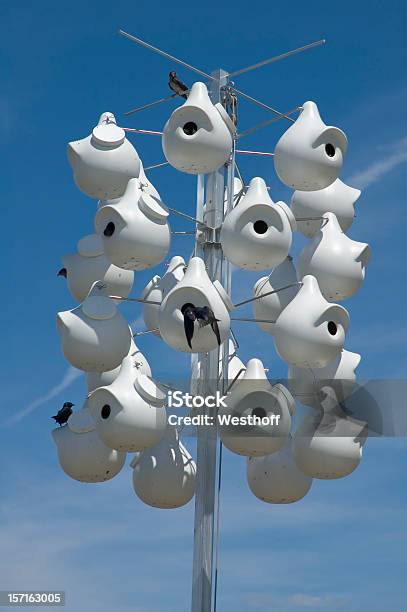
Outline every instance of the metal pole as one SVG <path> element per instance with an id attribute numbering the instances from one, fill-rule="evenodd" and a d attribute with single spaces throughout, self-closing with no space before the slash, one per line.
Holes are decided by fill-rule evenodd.
<path id="1" fill-rule="evenodd" d="M 218 496 L 219 462 L 219 445 L 216 426 L 216 408 L 203 407 L 203 414 L 211 418 L 214 425 L 197 427 L 197 477 L 195 502 L 194 544 L 193 567 L 192 601 L 191 612 L 214 612 L 214 586 L 216 578 L 216 566 L 215 568 L 219 500 Z M 223 167 L 206 176 L 205 209 L 203 213 L 203 177 L 198 176 L 197 208 L 196 219 L 203 219 L 207 226 L 215 229 L 206 229 L 207 242 L 201 246 L 197 239 L 194 252 L 198 255 L 202 255 L 210 278 L 222 282 L 230 295 L 230 267 L 219 245 L 219 229 L 223 221 L 224 209 L 225 168 Z M 217 390 L 223 392 L 225 385 L 224 376 L 219 377 L 219 361 L 221 353 L 227 373 L 229 339 L 221 347 L 208 353 L 204 353 L 193 357 L 193 368 L 200 376 L 192 382 L 193 391 L 201 395 L 215 395 Z M 213 79 L 210 84 L 212 101 L 216 103 L 221 101 L 221 87 L 227 84 L 227 73 L 221 69 L 212 73 Z M 232 154 L 228 171 L 228 202 L 232 206 L 234 155 Z"/>

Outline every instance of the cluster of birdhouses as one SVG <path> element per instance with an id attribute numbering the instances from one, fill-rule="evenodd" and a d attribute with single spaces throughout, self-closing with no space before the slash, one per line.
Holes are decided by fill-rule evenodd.
<path id="1" fill-rule="evenodd" d="M 162 262 L 168 253 L 170 245 L 169 213 L 158 192 L 146 176 L 138 155 L 111 113 L 104 113 L 88 138 L 68 144 L 68 156 L 77 186 L 89 197 L 98 199 L 95 221 L 96 234 L 87 235 L 78 242 L 77 253 L 63 257 L 63 267 L 57 275 L 65 277 L 71 296 L 80 303 L 73 308 L 57 314 L 57 325 L 64 355 L 71 365 L 85 372 L 88 394 L 81 410 L 73 412 L 69 401 L 54 418 L 59 425 L 53 432 L 61 467 L 68 476 L 82 482 L 101 482 L 115 477 L 124 465 L 127 453 L 137 453 L 137 463 L 133 460 L 135 492 L 144 502 L 162 508 L 180 507 L 194 496 L 196 467 L 191 455 L 179 439 L 178 432 L 168 429 L 166 406 L 166 389 L 153 379 L 149 363 L 134 341 L 131 327 L 118 309 L 120 302 L 128 297 L 133 285 L 135 271 L 150 268 Z M 182 258 L 174 256 L 165 275 L 154 285 L 145 289 L 145 320 L 157 318 L 160 304 L 182 278 L 186 264 Z M 223 338 L 227 334 L 221 325 Z"/>
<path id="2" fill-rule="evenodd" d="M 247 459 L 247 482 L 254 495 L 267 503 L 293 503 L 305 497 L 315 479 L 332 479 L 348 475 L 358 466 L 367 434 L 366 423 L 350 418 L 341 406 L 354 390 L 360 355 L 344 349 L 349 322 L 348 310 L 336 303 L 353 296 L 363 281 L 370 255 L 370 246 L 347 237 L 360 191 L 339 180 L 348 141 L 341 129 L 325 125 L 314 102 L 305 102 L 297 119 L 278 141 L 274 153 L 275 172 L 284 184 L 294 189 L 290 207 L 282 201 L 274 202 L 264 179 L 256 176 L 246 186 L 235 176 L 233 206 L 224 206 L 224 219 L 218 228 L 218 244 L 228 262 L 244 270 L 268 272 L 254 284 L 252 305 L 255 319 L 289 368 L 288 385 L 271 383 L 259 358 L 242 363 L 230 338 L 233 304 L 223 286 L 209 277 L 203 258 L 194 253 L 189 260 L 173 255 L 163 276 L 154 275 L 141 293 L 142 313 L 147 329 L 174 350 L 189 353 L 207 353 L 226 343 L 227 348 L 219 362 L 219 375 L 228 374 L 227 398 L 217 413 L 220 438 L 227 449 Z M 124 465 L 127 453 L 136 453 L 132 461 L 134 491 L 144 503 L 163 509 L 185 505 L 194 495 L 197 466 L 179 437 L 179 431 L 167 423 L 167 388 L 154 380 L 148 361 L 135 344 L 130 326 L 118 309 L 121 300 L 130 296 L 136 272 L 152 268 L 165 261 L 170 249 L 169 210 L 146 175 L 137 152 L 111 113 L 104 113 L 89 137 L 68 144 L 68 156 L 77 186 L 85 195 L 98 200 L 94 233 L 79 240 L 75 254 L 65 256 L 59 275 L 66 278 L 70 293 L 80 304 L 56 316 L 64 355 L 71 365 L 85 372 L 88 392 L 83 408 L 66 417 L 67 424 L 53 431 L 61 467 L 71 477 L 82 482 L 100 482 L 114 477 Z M 194 175 L 215 172 L 230 162 L 236 128 L 223 106 L 212 102 L 205 84 L 198 82 L 191 87 L 184 103 L 173 112 L 163 129 L 162 148 L 167 162 L 179 171 Z M 297 230 L 310 239 L 295 263 L 290 251 Z M 297 401 L 311 410 L 292 431 Z M 192 378 L 202 375 L 193 369 Z"/>

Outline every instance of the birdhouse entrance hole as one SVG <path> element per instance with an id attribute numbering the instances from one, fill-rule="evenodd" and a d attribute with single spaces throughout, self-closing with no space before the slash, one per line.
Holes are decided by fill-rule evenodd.
<path id="1" fill-rule="evenodd" d="M 252 416 L 255 417 L 259 418 L 261 419 L 266 417 L 267 415 L 267 414 L 266 410 L 262 407 L 254 407 L 256 408 L 252 409 Z"/>
<path id="2" fill-rule="evenodd" d="M 109 405 L 107 404 L 103 406 L 101 410 L 101 416 L 104 420 L 108 419 L 111 413 L 111 409 Z"/>
<path id="3" fill-rule="evenodd" d="M 194 134 L 197 132 L 198 128 L 197 124 L 195 122 L 189 121 L 191 122 L 187 122 L 183 127 L 183 130 L 185 134 L 189 136 Z"/>
<path id="4" fill-rule="evenodd" d="M 336 335 L 337 331 L 337 326 L 335 322 L 331 321 L 329 321 L 328 324 L 328 331 L 332 336 Z"/>
<path id="5" fill-rule="evenodd" d="M 254 222 L 253 227 L 254 231 L 258 234 L 262 234 L 266 233 L 268 229 L 268 225 L 265 221 L 261 220 L 257 220 L 259 221 Z"/>
<path id="6" fill-rule="evenodd" d="M 113 222 L 109 222 L 106 226 L 106 227 L 103 233 L 104 233 L 105 236 L 108 237 L 112 236 L 115 230 L 115 225 Z"/>

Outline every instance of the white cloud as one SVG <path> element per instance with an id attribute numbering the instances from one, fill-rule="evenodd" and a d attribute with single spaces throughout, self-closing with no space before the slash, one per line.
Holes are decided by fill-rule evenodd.
<path id="1" fill-rule="evenodd" d="M 344 602 L 343 598 L 336 597 L 328 595 L 318 596 L 320 595 L 310 595 L 302 593 L 298 593 L 293 595 L 289 597 L 288 601 L 294 605 L 294 606 L 313 609 L 318 608 L 336 607 Z"/>
<path id="2" fill-rule="evenodd" d="M 44 394 L 34 400 L 24 408 L 2 423 L 3 426 L 11 426 L 16 424 L 22 420 L 23 418 L 48 401 L 56 397 L 66 389 L 77 379 L 82 375 L 82 372 L 70 366 L 67 369 L 61 381 Z"/>
<path id="3" fill-rule="evenodd" d="M 399 166 L 407 162 L 407 138 L 402 138 L 392 149 L 392 153 L 388 154 L 385 158 L 372 163 L 364 170 L 351 176 L 347 181 L 351 184 L 363 189 L 368 187 Z"/>

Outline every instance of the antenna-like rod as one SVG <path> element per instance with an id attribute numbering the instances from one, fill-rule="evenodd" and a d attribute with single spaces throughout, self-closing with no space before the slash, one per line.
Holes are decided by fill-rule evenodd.
<path id="1" fill-rule="evenodd" d="M 168 59 L 183 66 L 212 81 L 218 80 L 213 76 L 199 69 L 152 45 L 122 30 L 118 30 L 120 34 L 154 52 L 159 54 Z M 287 115 L 252 97 L 237 89 L 229 83 L 228 87 L 246 99 L 292 122 L 295 121 Z"/>
<path id="2" fill-rule="evenodd" d="M 246 94 L 240 90 L 239 90 L 234 87 L 230 86 L 230 88 L 234 90 L 237 94 L 241 95 L 244 98 L 263 108 L 264 108 L 278 115 L 279 117 L 284 118 L 294 123 L 296 121 L 286 114 L 282 113 L 270 106 L 247 94 Z"/>
<path id="3" fill-rule="evenodd" d="M 228 75 L 232 78 L 267 65 L 281 60 L 294 55 L 305 51 L 318 46 L 325 44 L 326 40 L 322 39 L 306 45 L 284 53 L 270 58 L 257 63 L 247 67 L 233 72 Z"/>
<path id="4" fill-rule="evenodd" d="M 174 93 L 174 94 L 144 105 L 130 110 L 124 113 L 125 116 L 129 116 L 138 112 L 148 109 L 157 105 L 165 102 L 177 96 L 178 95 Z"/>
<path id="5" fill-rule="evenodd" d="M 148 49 L 165 57 L 193 71 L 202 76 L 211 80 L 216 80 L 214 77 L 185 62 L 150 44 L 122 30 L 118 30 L 120 34 L 141 45 Z"/>
<path id="6" fill-rule="evenodd" d="M 259 129 L 261 129 L 269 125 L 279 121 L 284 118 L 299 111 L 302 107 L 297 107 L 288 111 L 282 116 L 278 116 L 260 123 L 237 134 L 237 140 Z"/>

